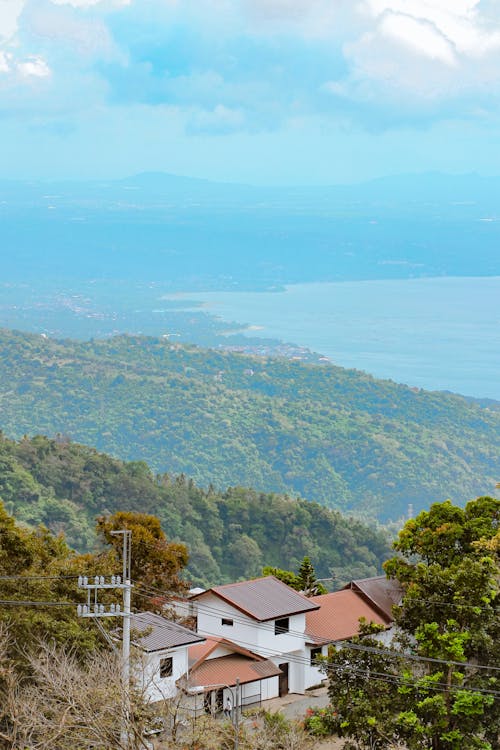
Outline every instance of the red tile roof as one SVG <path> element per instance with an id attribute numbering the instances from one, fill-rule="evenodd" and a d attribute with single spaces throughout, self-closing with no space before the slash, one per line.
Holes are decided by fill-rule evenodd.
<path id="1" fill-rule="evenodd" d="M 309 598 L 291 588 L 273 576 L 268 576 L 252 580 L 212 587 L 211 589 L 191 597 L 191 600 L 201 599 L 211 593 L 217 596 L 253 619 L 262 622 L 311 611 L 317 609 L 317 605 Z"/>
<path id="2" fill-rule="evenodd" d="M 332 593 L 311 597 L 311 601 L 321 606 L 319 610 L 306 614 L 306 631 L 309 641 L 318 644 L 325 644 L 333 641 L 351 638 L 359 632 L 359 618 L 364 617 L 368 622 L 372 621 L 381 625 L 388 626 L 388 620 L 382 617 L 379 612 L 354 591 L 350 590 L 342 590 Z"/>
<path id="3" fill-rule="evenodd" d="M 189 648 L 188 653 L 189 666 L 191 670 L 196 669 L 199 663 L 206 659 L 219 647 L 225 648 L 233 652 L 256 660 L 265 660 L 264 658 L 233 642 L 221 637 L 207 636 L 204 643 L 196 644 Z"/>
<path id="4" fill-rule="evenodd" d="M 243 684 L 279 675 L 282 671 L 269 660 L 246 649 L 224 638 L 208 637 L 205 643 L 193 645 L 189 650 L 189 662 L 190 666 L 189 683 L 190 688 L 207 686 L 235 685 L 237 678 Z M 231 650 L 232 654 L 213 658 L 209 658 L 218 646 Z"/>
<path id="5" fill-rule="evenodd" d="M 189 674 L 189 685 L 192 689 L 198 686 L 206 688 L 225 685 L 232 686 L 236 684 L 236 680 L 239 679 L 240 685 L 279 675 L 282 671 L 269 660 L 255 660 L 239 654 L 235 654 L 226 656 L 205 660 Z"/>

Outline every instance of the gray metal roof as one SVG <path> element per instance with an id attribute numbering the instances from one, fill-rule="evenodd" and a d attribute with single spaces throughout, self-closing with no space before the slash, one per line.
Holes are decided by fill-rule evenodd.
<path id="1" fill-rule="evenodd" d="M 190 598 L 195 599 L 203 599 L 207 594 L 212 593 L 221 598 L 255 620 L 262 622 L 319 609 L 318 605 L 273 576 L 268 576 L 262 578 L 213 587 L 207 591 Z"/>
<path id="2" fill-rule="evenodd" d="M 343 588 L 350 588 L 359 592 L 374 605 L 378 608 L 381 613 L 388 618 L 389 622 L 393 620 L 392 607 L 399 604 L 403 595 L 403 591 L 399 582 L 393 579 L 389 579 L 385 575 L 375 577 L 353 580 Z"/>
<path id="3" fill-rule="evenodd" d="M 133 643 L 142 650 L 148 652 L 158 651 L 185 645 L 201 642 L 206 640 L 194 632 L 159 615 L 149 612 L 131 614 L 131 630 Z"/>

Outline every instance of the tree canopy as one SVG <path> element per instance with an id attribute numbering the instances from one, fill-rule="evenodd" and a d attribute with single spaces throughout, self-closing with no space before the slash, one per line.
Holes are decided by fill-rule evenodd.
<path id="1" fill-rule="evenodd" d="M 99 632 L 90 621 L 77 617 L 76 607 L 82 596 L 76 585 L 79 574 L 88 576 L 121 574 L 121 538 L 109 534 L 113 529 L 132 529 L 132 577 L 134 588 L 133 606 L 140 610 L 157 608 L 163 602 L 165 594 L 184 591 L 186 586 L 181 576 L 188 559 L 187 549 L 183 544 L 169 542 L 161 529 L 158 519 L 147 514 L 122 512 L 99 519 L 98 530 L 105 544 L 99 552 L 79 554 L 69 548 L 61 534 L 56 536 L 42 526 L 32 530 L 18 523 L 6 512 L 0 501 L 0 622 L 8 627 L 15 658 L 21 658 L 28 645 L 35 639 L 51 640 L 81 655 L 96 648 L 102 640 Z M 102 602 L 116 600 L 116 592 L 104 592 Z"/>
<path id="2" fill-rule="evenodd" d="M 64 531 L 68 544 L 79 552 L 92 551 L 96 545 L 95 518 L 126 511 L 157 516 L 170 543 L 186 544 L 189 555 L 186 579 L 197 585 L 207 586 L 258 575 L 264 564 L 296 570 L 306 555 L 313 559 L 319 577 L 330 576 L 332 567 L 339 582 L 377 574 L 389 552 L 388 535 L 374 525 L 369 526 L 311 502 L 235 486 L 221 493 L 212 487 L 202 489 L 184 475 L 155 474 L 144 461 L 124 462 L 62 438 L 51 440 L 42 436 L 12 441 L 0 435 L 0 496 L 10 514 L 34 528 L 42 523 L 55 534 Z M 159 528 L 149 529 L 159 544 Z"/>
<path id="3" fill-rule="evenodd" d="M 297 573 L 266 565 L 263 569 L 263 575 L 273 575 L 277 578 L 296 590 L 304 593 L 308 596 L 314 596 L 327 593 L 327 589 L 317 580 L 314 567 L 309 557 L 305 556 L 301 562 Z"/>
<path id="4" fill-rule="evenodd" d="M 401 604 L 394 608 L 398 650 L 389 650 L 378 642 L 361 641 L 361 651 L 349 646 L 331 655 L 329 668 L 331 706 L 345 713 L 343 717 L 327 715 L 332 727 L 340 728 L 363 748 L 394 747 L 400 741 L 411 750 L 462 750 L 467 747 L 482 750 L 498 750 L 500 725 L 500 680 L 498 673 L 500 650 L 500 624 L 498 614 L 500 583 L 500 563 L 498 551 L 500 501 L 483 496 L 460 508 L 449 502 L 434 505 L 406 523 L 394 545 L 398 554 L 385 563 L 387 576 L 399 580 L 404 593 Z"/>
<path id="5" fill-rule="evenodd" d="M 229 485 L 250 486 L 261 492 L 277 492 L 300 496 L 343 511 L 356 510 L 385 521 L 406 516 L 408 502 L 417 510 L 451 494 L 462 502 L 495 485 L 500 457 L 498 442 L 500 412 L 451 394 L 423 391 L 331 365 L 318 366 L 277 358 L 259 358 L 177 344 L 167 340 L 125 335 L 87 342 L 57 341 L 28 334 L 0 331 L 0 389 L 9 396 L 2 401 L 2 429 L 13 439 L 28 434 L 66 435 L 126 460 L 145 459 L 155 472 L 188 475 L 205 489 L 211 484 L 220 491 Z"/>

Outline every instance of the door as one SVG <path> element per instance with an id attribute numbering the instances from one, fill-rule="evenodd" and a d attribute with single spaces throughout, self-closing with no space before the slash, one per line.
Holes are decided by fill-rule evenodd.
<path id="1" fill-rule="evenodd" d="M 289 667 L 289 663 L 283 663 L 278 665 L 279 669 L 281 670 L 281 674 L 279 676 L 279 695 L 280 697 L 288 694 L 289 690 L 288 681 Z"/>
<path id="2" fill-rule="evenodd" d="M 214 700 L 214 707 L 215 715 L 216 715 L 222 712 L 223 708 L 223 689 L 221 688 L 214 692 L 215 697 Z"/>

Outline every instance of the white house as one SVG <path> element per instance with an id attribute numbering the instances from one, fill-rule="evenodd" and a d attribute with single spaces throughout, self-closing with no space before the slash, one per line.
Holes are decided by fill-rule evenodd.
<path id="1" fill-rule="evenodd" d="M 301 693 L 326 679 L 318 665 L 318 656 L 327 654 L 329 644 L 349 639 L 358 634 L 360 618 L 379 624 L 385 629 L 378 638 L 388 642 L 391 636 L 392 606 L 400 602 L 401 590 L 398 584 L 382 576 L 354 581 L 341 591 L 308 598 L 272 576 L 219 586 L 195 592 L 186 600 L 172 602 L 177 613 L 197 620 L 197 633 L 152 613 L 133 614 L 131 625 L 136 645 L 141 649 L 143 665 L 143 685 L 147 686 L 151 701 L 175 696 L 180 677 L 184 678 L 183 685 L 193 699 L 190 703 L 197 710 L 216 711 L 228 697 L 234 702 L 236 683 L 240 685 L 240 705 L 248 705 L 291 692 Z"/>
<path id="2" fill-rule="evenodd" d="M 215 637 L 230 641 L 273 662 L 280 670 L 278 686 L 274 680 L 264 692 L 269 698 L 289 692 L 301 693 L 326 679 L 318 667 L 318 656 L 327 654 L 329 644 L 349 639 L 358 634 L 360 617 L 380 625 L 385 629 L 376 637 L 383 642 L 391 642 L 392 606 L 400 602 L 401 590 L 398 583 L 381 576 L 350 582 L 343 590 L 320 596 L 307 598 L 272 576 L 214 587 L 190 597 L 186 612 L 197 617 L 197 631 L 209 639 Z"/>
<path id="3" fill-rule="evenodd" d="M 154 702 L 173 697 L 177 691 L 176 681 L 188 673 L 189 665 L 188 648 L 194 644 L 199 644 L 205 641 L 204 637 L 176 623 L 150 612 L 131 614 L 131 642 L 137 648 L 140 655 L 139 663 L 136 667 L 136 678 L 140 686 L 145 692 L 150 701 Z"/>
<path id="4" fill-rule="evenodd" d="M 214 587 L 190 598 L 196 603 L 197 630 L 200 635 L 224 638 L 269 660 L 280 669 L 278 684 L 274 683 L 274 695 L 267 695 L 273 697 L 291 692 L 303 693 L 306 688 L 304 666 L 309 658 L 306 629 L 306 614 L 319 609 L 319 605 L 272 576 Z"/>

